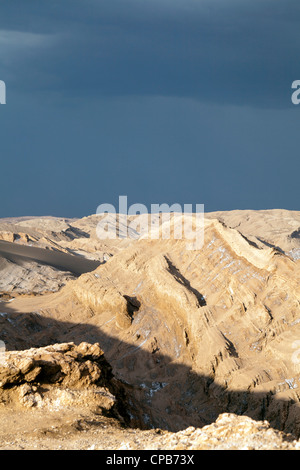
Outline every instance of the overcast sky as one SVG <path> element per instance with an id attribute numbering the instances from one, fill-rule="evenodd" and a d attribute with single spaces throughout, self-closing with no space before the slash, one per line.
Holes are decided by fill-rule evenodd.
<path id="1" fill-rule="evenodd" d="M 118 207 L 118 195 L 127 195 L 129 205 L 138 202 L 149 206 L 153 203 L 205 204 L 205 211 L 241 209 L 262 209 L 281 208 L 299 210 L 299 181 L 300 169 L 299 146 L 300 106 L 291 104 L 292 82 L 300 79 L 300 0 L 52 0 L 48 2 L 37 0 L 12 0 L 0 3 L 0 80 L 6 81 L 7 105 L 0 105 L 1 182 L 0 186 L 1 204 L 0 217 L 27 215 L 53 215 L 67 217 L 81 217 L 95 212 L 100 203 L 111 203 Z"/>

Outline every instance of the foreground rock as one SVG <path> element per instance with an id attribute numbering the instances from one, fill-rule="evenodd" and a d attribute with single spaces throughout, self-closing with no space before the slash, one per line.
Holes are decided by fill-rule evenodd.
<path id="1" fill-rule="evenodd" d="M 110 412 L 118 414 L 117 410 L 118 406 L 115 394 L 119 393 L 118 384 L 114 379 L 110 367 L 105 358 L 103 352 L 98 344 L 90 344 L 83 342 L 77 346 L 73 343 L 56 344 L 42 348 L 34 348 L 23 351 L 13 351 L 2 354 L 2 360 L 0 364 L 0 400 L 1 404 L 0 411 L 4 407 L 19 409 L 23 407 L 30 408 L 46 409 L 50 411 L 62 410 L 67 407 L 78 408 L 87 408 L 88 412 L 92 410 L 98 414 Z"/>
<path id="2" fill-rule="evenodd" d="M 120 449 L 139 449 L 141 443 L 144 449 L 179 450 L 300 450 L 300 442 L 296 440 L 291 436 L 272 429 L 267 421 L 255 421 L 248 417 L 224 413 L 212 424 L 199 429 L 199 428 L 190 427 L 185 430 L 175 433 L 166 433 L 154 439 L 147 442 L 142 443 L 137 439 L 130 442 L 123 442 Z"/>

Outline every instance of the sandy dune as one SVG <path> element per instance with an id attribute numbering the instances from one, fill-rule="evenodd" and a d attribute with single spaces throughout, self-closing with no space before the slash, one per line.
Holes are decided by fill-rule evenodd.
<path id="1" fill-rule="evenodd" d="M 16 263 L 22 260 L 31 260 L 35 262 L 51 266 L 61 271 L 68 271 L 78 275 L 94 270 L 99 266 L 99 262 L 87 259 L 83 257 L 71 255 L 65 253 L 52 250 L 48 250 L 36 247 L 21 245 L 16 244 L 4 241 L 0 241 L 0 256 Z"/>

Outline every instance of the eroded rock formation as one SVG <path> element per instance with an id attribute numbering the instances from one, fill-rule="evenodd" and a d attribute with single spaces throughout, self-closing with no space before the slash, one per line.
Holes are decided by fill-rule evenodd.
<path id="1" fill-rule="evenodd" d="M 7 350 L 22 350 L 60 343 L 98 343 L 104 351 L 116 380 L 121 383 L 127 398 L 126 407 L 131 426 L 182 432 L 192 426 L 197 429 L 209 426 L 224 412 L 263 421 L 267 420 L 273 428 L 300 437 L 299 387 L 300 383 L 300 293 L 299 289 L 300 273 L 298 254 L 300 247 L 298 232 L 300 221 L 299 213 L 284 211 L 236 211 L 206 215 L 204 245 L 200 250 L 186 250 L 186 240 L 168 239 L 153 240 L 142 237 L 133 239 L 99 240 L 96 235 L 97 216 L 55 224 L 51 233 L 51 222 L 47 222 L 47 236 L 51 241 L 48 249 L 57 249 L 80 256 L 84 255 L 102 262 L 96 270 L 68 280 L 53 293 L 40 291 L 35 297 L 14 294 L 10 302 L 4 296 L 0 309 L 0 328 Z M 47 246 L 43 225 L 36 220 L 21 222 L 33 241 L 33 230 L 38 246 Z M 23 399 L 39 393 L 38 388 L 27 391 L 25 386 Z M 11 293 L 5 286 L 5 273 L 1 279 L 3 296 Z M 26 244 L 25 237 L 14 242 Z M 11 385 L 18 388 L 25 385 L 20 383 Z"/>

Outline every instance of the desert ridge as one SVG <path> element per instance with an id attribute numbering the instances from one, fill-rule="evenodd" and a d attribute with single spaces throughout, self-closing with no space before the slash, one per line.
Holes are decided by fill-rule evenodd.
<path id="1" fill-rule="evenodd" d="M 241 419 L 245 430 L 249 423 L 267 422 L 280 441 L 279 431 L 296 442 L 300 435 L 299 420 L 300 414 L 298 392 L 300 384 L 299 348 L 300 320 L 299 260 L 300 246 L 300 213 L 295 211 L 272 210 L 268 211 L 232 211 L 205 214 L 203 248 L 191 250 L 187 248 L 186 240 L 174 237 L 149 239 L 142 236 L 100 239 L 97 235 L 98 214 L 79 219 L 31 218 L 6 220 L 0 223 L 1 252 L 0 265 L 0 338 L 5 345 L 7 354 L 23 352 L 67 344 L 98 344 L 111 368 L 114 386 L 110 391 L 118 403 L 118 412 L 110 411 L 116 436 L 121 433 L 116 421 L 125 423 L 131 448 L 137 448 L 130 430 L 135 429 L 147 433 L 152 429 L 162 430 L 155 438 L 163 440 L 166 432 L 179 435 L 189 429 L 189 435 L 201 440 L 200 430 L 239 425 L 235 418 Z M 38 373 L 25 388 L 10 395 L 4 385 L 2 415 L 4 420 L 9 410 L 18 409 L 34 413 L 58 399 L 57 390 L 44 391 Z M 88 422 L 105 420 L 101 412 L 85 408 L 87 400 L 75 390 L 65 391 L 64 399 L 82 404 L 86 421 L 79 426 L 91 432 Z M 66 349 L 59 363 L 65 372 L 72 369 L 71 350 Z M 228 437 L 220 438 L 213 446 L 229 446 Z M 95 370 L 88 361 L 84 374 L 93 376 Z M 47 253 L 47 258 L 27 255 L 33 250 L 37 253 Z M 267 425 L 259 425 L 262 433 L 267 432 Z M 67 260 L 74 265 L 63 265 L 62 260 Z M 78 267 L 85 265 L 85 272 L 79 272 Z M 252 446 L 259 447 L 251 436 Z M 95 360 L 93 353 L 86 361 Z M 61 412 L 58 406 L 55 421 Z M 74 419 L 71 411 L 68 419 Z"/>

